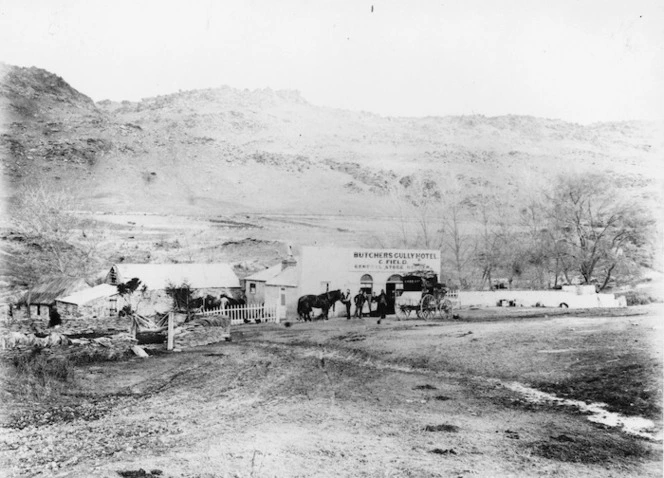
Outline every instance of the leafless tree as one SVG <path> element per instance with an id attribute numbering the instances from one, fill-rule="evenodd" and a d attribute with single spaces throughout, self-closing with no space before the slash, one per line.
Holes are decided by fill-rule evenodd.
<path id="1" fill-rule="evenodd" d="M 402 244 L 406 247 L 440 248 L 442 243 L 441 231 L 443 226 L 443 204 L 441 191 L 437 183 L 432 179 L 412 175 L 403 177 L 391 192 L 393 209 L 398 215 L 398 226 Z M 415 233 L 411 230 L 413 223 L 416 227 Z"/>
<path id="2" fill-rule="evenodd" d="M 75 213 L 76 197 L 70 191 L 63 189 L 53 189 L 40 184 L 36 184 L 19 189 L 11 209 L 12 221 L 15 231 L 23 235 L 28 246 L 27 250 L 23 254 L 23 259 L 19 273 L 28 282 L 32 282 L 41 277 L 54 276 L 86 277 L 96 270 L 98 264 L 99 248 L 101 241 L 101 235 L 90 227 L 91 221 Z"/>
<path id="3" fill-rule="evenodd" d="M 501 265 L 504 241 L 500 230 L 496 227 L 497 221 L 497 200 L 494 196 L 488 195 L 480 195 L 473 198 L 474 214 L 479 227 L 474 242 L 474 262 L 479 269 L 481 277 L 480 282 L 480 289 L 483 289 L 485 284 L 488 283 L 489 289 L 493 289 L 493 283 L 492 279 L 494 274 Z"/>
<path id="4" fill-rule="evenodd" d="M 654 221 L 648 212 L 634 201 L 620 196 L 607 177 L 597 174 L 558 178 L 554 190 L 548 197 L 548 212 L 550 227 L 562 259 L 568 261 L 573 269 L 578 272 L 586 284 L 595 283 L 599 286 L 600 290 L 605 288 L 618 271 L 625 271 L 635 264 L 647 262 L 650 254 L 649 238 L 652 234 Z"/>
<path id="5" fill-rule="evenodd" d="M 461 288 L 465 288 L 469 287 L 468 269 L 472 261 L 472 255 L 473 245 L 468 231 L 464 230 L 463 224 L 467 212 L 463 202 L 459 200 L 460 194 L 455 193 L 446 195 L 445 208 L 443 215 L 444 226 L 442 243 L 444 248 L 451 258 L 448 262 L 455 273 L 457 282 Z"/>

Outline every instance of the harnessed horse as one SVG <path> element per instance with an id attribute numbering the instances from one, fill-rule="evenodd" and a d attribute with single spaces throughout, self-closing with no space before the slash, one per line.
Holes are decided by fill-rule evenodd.
<path id="1" fill-rule="evenodd" d="M 329 310 L 337 301 L 341 299 L 341 290 L 334 290 L 318 295 L 306 295 L 299 298 L 298 301 L 297 311 L 300 320 L 311 321 L 311 313 L 313 308 L 319 308 L 323 310 L 321 316 L 324 320 L 328 320 L 328 314 Z"/>

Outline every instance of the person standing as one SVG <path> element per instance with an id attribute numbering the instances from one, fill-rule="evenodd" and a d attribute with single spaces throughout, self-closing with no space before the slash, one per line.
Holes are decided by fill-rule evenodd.
<path id="1" fill-rule="evenodd" d="M 380 293 L 377 299 L 377 310 L 379 315 L 379 319 L 377 322 L 379 325 L 386 316 L 386 312 L 388 304 L 387 300 L 387 296 L 384 290 L 382 288 Z"/>
<path id="2" fill-rule="evenodd" d="M 351 320 L 351 296 L 349 288 L 348 290 L 347 288 L 346 292 L 341 295 L 341 302 L 345 305 L 346 309 L 347 320 Z"/>
<path id="3" fill-rule="evenodd" d="M 354 298 L 355 307 L 355 311 L 354 316 L 360 318 L 361 320 L 362 316 L 362 311 L 364 304 L 364 293 L 361 289 L 356 296 Z"/>

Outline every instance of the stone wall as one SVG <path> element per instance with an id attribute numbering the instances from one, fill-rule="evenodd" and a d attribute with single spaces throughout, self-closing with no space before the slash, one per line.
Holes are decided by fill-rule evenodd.
<path id="1" fill-rule="evenodd" d="M 187 349 L 193 347 L 230 340 L 230 318 L 222 316 L 211 316 L 213 317 L 200 318 L 182 325 L 175 330 L 174 345 L 174 349 Z"/>
<path id="2" fill-rule="evenodd" d="M 545 307 L 558 307 L 564 304 L 570 308 L 618 307 L 624 307 L 626 303 L 615 298 L 614 294 L 604 294 L 588 293 L 584 288 L 578 294 L 575 288 L 575 292 L 559 290 L 529 290 L 525 291 L 519 290 L 475 291 L 459 291 L 459 300 L 462 307 L 476 306 L 481 307 L 489 307 L 496 306 L 500 300 L 515 301 L 518 306 L 533 307 L 539 305 Z"/>

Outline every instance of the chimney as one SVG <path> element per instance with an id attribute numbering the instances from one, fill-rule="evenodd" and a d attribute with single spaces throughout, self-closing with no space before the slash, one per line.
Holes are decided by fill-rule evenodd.
<path id="1" fill-rule="evenodd" d="M 288 249 L 288 256 L 286 259 L 282 260 L 282 270 L 284 270 L 289 267 L 294 267 L 297 263 L 297 262 L 294 258 L 292 252 L 292 248 L 289 244 Z"/>

